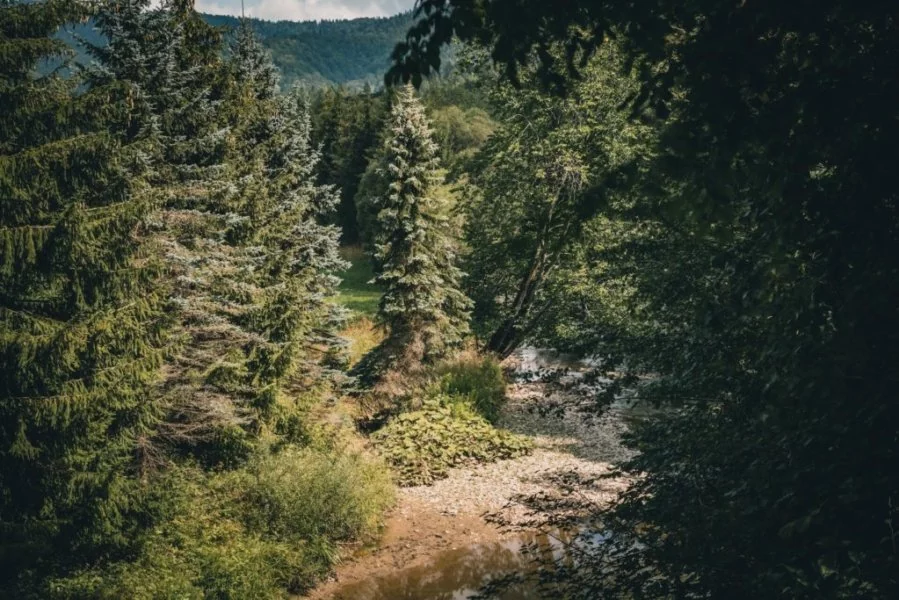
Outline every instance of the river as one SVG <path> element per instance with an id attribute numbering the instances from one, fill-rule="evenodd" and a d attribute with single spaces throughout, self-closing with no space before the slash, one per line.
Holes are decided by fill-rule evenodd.
<path id="1" fill-rule="evenodd" d="M 601 541 L 600 534 L 581 531 L 575 534 L 554 530 L 549 533 L 530 530 L 514 537 L 448 548 L 432 556 L 423 564 L 389 570 L 381 570 L 338 587 L 330 597 L 336 600 L 459 600 L 475 597 L 485 584 L 511 575 L 534 572 L 538 565 L 537 556 L 572 562 L 582 544 Z M 554 372 L 559 380 L 574 383 L 579 395 L 589 396 L 593 386 L 602 385 L 602 380 L 592 380 L 589 386 L 579 384 L 579 379 L 598 365 L 597 361 L 580 359 L 548 350 L 525 348 L 519 350 L 510 362 L 515 365 L 514 378 L 521 384 L 539 386 L 542 378 Z M 626 423 L 652 417 L 656 411 L 625 398 L 618 398 L 610 409 Z M 544 592 L 536 590 L 533 579 L 512 585 L 499 595 L 491 596 L 503 600 L 528 600 L 547 597 Z M 539 564 L 552 564 L 552 560 L 542 560 Z"/>

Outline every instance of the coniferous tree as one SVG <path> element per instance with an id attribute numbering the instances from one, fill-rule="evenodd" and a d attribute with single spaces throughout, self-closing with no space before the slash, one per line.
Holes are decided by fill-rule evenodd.
<path id="1" fill-rule="evenodd" d="M 392 363 L 402 360 L 434 360 L 459 343 L 467 332 L 470 300 L 458 289 L 462 274 L 455 264 L 455 250 L 448 234 L 435 189 L 440 183 L 436 145 L 424 109 L 408 85 L 399 91 L 386 132 L 383 153 L 383 179 L 388 185 L 373 201 L 373 212 L 377 213 L 371 238 L 375 243 L 375 259 L 379 267 L 377 281 L 385 287 L 385 293 L 380 301 L 378 319 L 389 331 L 387 339 L 376 349 L 370 361 L 380 357 Z"/>
<path id="2" fill-rule="evenodd" d="M 141 92 L 137 98 L 139 116 L 131 125 L 154 142 L 152 183 L 161 200 L 161 209 L 149 218 L 173 285 L 170 310 L 177 320 L 176 333 L 183 344 L 165 369 L 166 376 L 159 393 L 167 410 L 164 422 L 147 446 L 160 465 L 168 462 L 171 455 L 187 451 L 213 463 L 232 462 L 250 453 L 257 421 L 250 394 L 234 371 L 246 372 L 242 348 L 257 338 L 235 322 L 251 302 L 239 276 L 248 267 L 237 249 L 247 237 L 248 210 L 245 187 L 230 163 L 237 142 L 228 111 L 234 105 L 230 67 L 221 59 L 222 35 L 202 21 L 189 1 L 169 0 L 154 8 L 147 0 L 110 0 L 102 5 L 96 22 L 109 44 L 93 50 L 101 64 L 94 83 L 108 78 L 128 82 Z"/>
<path id="3" fill-rule="evenodd" d="M 83 17 L 79 3 L 51 2 L 0 5 L 0 44 L 3 48 L 0 75 L 0 219 L 0 526 L 4 557 L 27 562 L 50 546 L 72 560 L 82 560 L 135 541 L 130 532 L 143 511 L 142 444 L 153 433 L 161 413 L 150 393 L 164 355 L 166 321 L 162 313 L 156 263 L 148 254 L 143 219 L 152 206 L 145 184 L 147 145 L 132 136 L 111 136 L 109 130 L 126 130 L 136 89 L 118 81 L 79 93 L 79 79 L 35 75 L 38 61 L 63 54 L 61 43 L 49 37 L 62 25 Z"/>
<path id="4" fill-rule="evenodd" d="M 330 187 L 316 186 L 314 172 L 319 156 L 309 142 L 309 120 L 297 93 L 277 96 L 277 73 L 269 56 L 245 22 L 239 30 L 226 63 L 220 60 L 218 34 L 199 20 L 189 3 L 168 2 L 152 10 L 146 0 L 132 0 L 130 12 L 122 10 L 118 2 L 110 2 L 101 20 L 110 43 L 101 61 L 116 78 L 132 78 L 145 93 L 146 126 L 159 145 L 157 186 L 167 198 L 157 218 L 159 236 L 176 283 L 174 300 L 185 344 L 168 371 L 165 391 L 170 413 L 157 441 L 164 446 L 188 447 L 211 462 L 232 461 L 249 453 L 264 429 L 285 429 L 285 419 L 296 421 L 279 391 L 302 364 L 307 380 L 314 380 L 316 357 L 333 342 L 329 327 L 335 310 L 324 299 L 332 293 L 337 279 L 328 274 L 341 269 L 335 228 L 318 225 L 317 220 L 334 207 L 335 196 Z"/>
<path id="5" fill-rule="evenodd" d="M 257 336 L 257 342 L 250 346 L 246 356 L 246 387 L 254 391 L 253 405 L 276 429 L 294 417 L 279 392 L 289 379 L 302 371 L 307 385 L 314 385 L 319 378 L 318 359 L 324 350 L 336 344 L 331 325 L 337 320 L 336 308 L 324 300 L 335 292 L 337 280 L 332 274 L 345 266 L 338 253 L 339 229 L 318 223 L 335 207 L 338 198 L 332 187 L 318 185 L 314 178 L 320 155 L 310 141 L 311 125 L 306 103 L 299 88 L 280 96 L 274 96 L 273 64 L 249 27 L 240 33 L 231 57 L 237 87 L 234 124 L 235 152 L 232 162 L 239 174 L 236 178 L 244 201 L 246 222 L 244 246 L 240 254 L 249 267 L 243 271 L 250 275 L 243 280 L 253 296 L 241 324 Z"/>
<path id="6" fill-rule="evenodd" d="M 258 99 L 263 100 L 271 99 L 278 91 L 278 84 L 280 77 L 277 69 L 272 61 L 270 52 L 264 48 L 247 19 L 242 19 L 237 29 L 234 42 L 231 46 L 232 56 L 232 63 L 236 69 L 235 78 L 243 85 L 250 87 Z"/>

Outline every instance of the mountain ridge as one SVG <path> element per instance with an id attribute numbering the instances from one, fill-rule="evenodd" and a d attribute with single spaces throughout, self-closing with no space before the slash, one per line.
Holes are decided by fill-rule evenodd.
<path id="1" fill-rule="evenodd" d="M 389 65 L 390 55 L 396 43 L 402 40 L 414 20 L 411 11 L 388 17 L 363 17 L 345 20 L 296 21 L 272 21 L 254 18 L 247 18 L 263 44 L 272 54 L 273 61 L 281 72 L 281 89 L 287 89 L 296 83 L 312 86 L 343 85 L 353 88 L 360 88 L 367 84 L 376 87 L 382 86 L 383 75 Z M 86 64 L 90 58 L 84 43 L 100 44 L 104 40 L 89 22 L 72 26 L 58 35 L 75 49 L 77 63 Z M 201 14 L 202 18 L 211 25 L 227 30 L 229 36 L 239 23 L 241 18 L 222 15 Z"/>

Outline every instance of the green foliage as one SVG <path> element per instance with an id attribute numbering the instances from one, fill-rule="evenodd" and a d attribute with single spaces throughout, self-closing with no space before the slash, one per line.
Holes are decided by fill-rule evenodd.
<path id="1" fill-rule="evenodd" d="M 484 144 L 494 131 L 496 123 L 485 110 L 478 108 L 463 108 L 456 105 L 451 105 L 430 111 L 435 133 L 435 141 L 441 149 L 441 161 L 452 169 L 454 165 L 461 163 L 472 156 L 476 150 Z"/>
<path id="2" fill-rule="evenodd" d="M 66 55 L 60 43 L 48 37 L 64 24 L 85 17 L 85 7 L 68 2 L 5 3 L 0 9 L 0 192 L 0 514 L 1 586 L 20 569 L 25 571 L 54 551 L 87 560 L 132 547 L 140 524 L 151 519 L 141 442 L 154 432 L 163 409 L 152 391 L 167 349 L 169 323 L 162 308 L 167 287 L 159 278 L 159 262 L 142 224 L 155 200 L 147 185 L 146 155 L 153 145 L 135 135 L 114 136 L 134 116 L 131 87 L 116 81 L 79 92 L 80 80 L 34 75 L 39 61 Z"/>
<path id="3" fill-rule="evenodd" d="M 173 472 L 159 484 L 168 486 L 177 496 L 168 519 L 156 525 L 135 560 L 82 571 L 53 581 L 45 597 L 65 599 L 86 598 L 132 598 L 136 600 L 171 598 L 282 598 L 306 590 L 327 573 L 339 557 L 338 543 L 371 539 L 379 530 L 381 514 L 392 503 L 392 490 L 385 466 L 357 454 L 335 454 L 311 450 L 290 450 L 258 460 L 242 470 L 208 475 L 189 468 Z"/>
<path id="4" fill-rule="evenodd" d="M 321 538 L 339 542 L 354 541 L 371 541 L 379 529 L 382 514 L 392 503 L 392 488 L 387 471 L 383 466 L 359 454 L 341 453 L 326 453 L 308 449 L 286 451 L 262 461 L 255 469 L 255 475 L 244 496 L 247 523 L 253 531 L 267 531 L 279 539 L 294 539 L 307 540 Z"/>
<path id="5" fill-rule="evenodd" d="M 124 7 L 111 2 L 97 18 L 109 43 L 94 49 L 101 64 L 94 78 L 130 81 L 142 91 L 136 100 L 140 116 L 132 126 L 159 141 L 153 182 L 166 199 L 153 224 L 175 287 L 171 304 L 185 348 L 166 370 L 167 423 L 153 442 L 161 451 L 190 452 L 208 459 L 240 457 L 236 428 L 243 428 L 242 448 L 268 433 L 297 432 L 294 402 L 282 393 L 283 386 L 302 372 L 305 380 L 295 388 L 308 390 L 323 384 L 324 372 L 318 359 L 337 343 L 332 330 L 338 312 L 329 300 L 338 282 L 332 274 L 344 265 L 337 252 L 337 231 L 318 222 L 336 203 L 332 189 L 314 183 L 319 155 L 310 142 L 310 121 L 304 98 L 297 92 L 276 96 L 277 74 L 268 55 L 247 25 L 239 29 L 227 61 L 221 60 L 223 38 L 188 7 L 166 6 L 150 11 L 142 0 Z M 214 445 L 227 441 L 220 453 Z"/>
<path id="6" fill-rule="evenodd" d="M 429 361 L 440 357 L 459 343 L 468 330 L 468 312 L 470 301 L 458 288 L 462 273 L 454 263 L 455 252 L 433 189 L 439 184 L 437 151 L 424 109 L 409 87 L 399 92 L 384 139 L 381 179 L 387 184 L 371 202 L 377 214 L 374 231 L 368 233 L 375 246 L 375 258 L 379 269 L 376 281 L 386 289 L 379 303 L 378 321 L 389 330 L 387 339 L 373 353 L 392 363 L 413 359 Z"/>
<path id="7" fill-rule="evenodd" d="M 270 100 L 277 90 L 280 77 L 278 70 L 272 61 L 271 54 L 265 48 L 254 32 L 249 20 L 242 18 L 234 34 L 235 39 L 231 47 L 230 61 L 235 71 L 235 79 L 243 86 L 248 87 L 258 100 Z"/>
<path id="8" fill-rule="evenodd" d="M 314 181 L 319 156 L 310 139 L 310 118 L 301 94 L 276 95 L 276 69 L 250 29 L 241 28 L 225 61 L 222 34 L 201 20 L 188 1 L 111 0 L 89 4 L 103 42 L 89 48 L 97 62 L 79 78 L 35 77 L 35 62 L 64 48 L 48 36 L 67 19 L 81 17 L 82 2 L 24 3 L 0 8 L 0 45 L 4 46 L 0 94 L 8 110 L 0 119 L 0 285 L 0 464 L 1 589 L 13 597 L 275 597 L 307 587 L 335 561 L 337 543 L 369 536 L 390 496 L 386 475 L 360 458 L 291 450 L 295 444 L 308 442 L 307 406 L 331 381 L 322 359 L 337 343 L 334 328 L 340 312 L 331 300 L 341 267 L 335 227 L 321 224 L 337 202 L 333 190 Z M 291 528 L 271 514 L 258 517 L 259 502 L 248 501 L 252 480 L 272 510 L 281 511 L 305 489 L 320 493 L 327 505 L 299 499 L 312 513 Z M 289 469 L 315 476 L 317 486 L 287 479 Z M 288 450 L 266 461 L 255 458 L 272 448 Z M 308 529 L 316 519 L 336 533 Z"/>
<path id="9" fill-rule="evenodd" d="M 530 439 L 495 428 L 468 405 L 465 399 L 444 397 L 428 400 L 422 410 L 401 414 L 393 419 L 382 429 L 373 434 L 372 439 L 380 453 L 395 470 L 398 484 L 408 486 L 429 484 L 446 477 L 450 468 L 518 457 L 529 453 L 531 449 Z"/>
<path id="10" fill-rule="evenodd" d="M 463 206 L 465 221 L 467 290 L 475 302 L 474 323 L 486 339 L 486 349 L 506 357 L 523 343 L 534 340 L 540 330 L 559 317 L 559 308 L 570 295 L 569 284 L 577 270 L 588 264 L 579 260 L 584 247 L 594 241 L 586 237 L 584 224 L 597 207 L 627 201 L 627 194 L 615 189 L 625 175 L 634 178 L 639 160 L 649 153 L 653 130 L 644 123 L 630 121 L 619 106 L 639 88 L 634 73 L 619 71 L 624 68 L 621 52 L 610 44 L 584 70 L 584 76 L 564 99 L 542 95 L 536 73 L 531 68 L 522 71 L 520 88 L 495 79 L 497 75 L 481 67 L 484 77 L 494 77 L 487 90 L 502 124 L 473 160 Z"/>
<path id="11" fill-rule="evenodd" d="M 899 129 L 891 102 L 898 89 L 890 67 L 899 57 L 895 15 L 866 3 L 825 2 L 761 3 L 679 2 L 527 3 L 426 0 L 419 5 L 420 22 L 396 51 L 391 79 L 418 81 L 439 62 L 438 48 L 456 35 L 485 44 L 510 77 L 524 83 L 534 61 L 537 81 L 568 94 L 580 86 L 590 56 L 617 38 L 641 85 L 621 103 L 634 121 L 651 123 L 657 130 L 651 153 L 636 163 L 642 177 L 621 180 L 634 202 L 596 204 L 610 230 L 625 232 L 623 241 L 600 235 L 581 256 L 600 260 L 601 267 L 586 262 L 566 293 L 564 324 L 568 339 L 585 351 L 603 356 L 608 373 L 619 367 L 647 377 L 637 391 L 645 399 L 684 406 L 682 415 L 639 429 L 630 441 L 641 453 L 626 467 L 640 476 L 613 511 L 599 516 L 612 533 L 578 569 L 561 569 L 572 597 L 896 598 L 895 499 L 899 494 L 895 388 L 899 352 L 896 304 L 899 244 L 894 165 Z M 610 310 L 590 302 L 590 288 L 624 292 L 631 300 Z M 583 195 L 605 200 L 604 186 L 590 186 Z M 599 146 L 612 143 L 607 132 L 595 136 Z"/>
<path id="12" fill-rule="evenodd" d="M 322 160 L 318 176 L 323 184 L 335 185 L 339 191 L 340 199 L 336 214 L 336 221 L 341 229 L 342 243 L 353 244 L 360 242 L 360 228 L 357 222 L 357 211 L 355 200 L 371 153 L 378 141 L 378 135 L 383 126 L 387 110 L 386 94 L 374 93 L 367 87 L 356 94 L 343 87 L 332 87 L 314 92 L 311 104 L 314 129 L 314 142 L 321 145 Z"/>
<path id="13" fill-rule="evenodd" d="M 492 423 L 496 423 L 506 399 L 505 392 L 506 384 L 502 369 L 498 361 L 491 357 L 465 356 L 437 367 L 434 371 L 438 377 L 437 390 L 453 401 L 462 401 L 469 404 L 479 414 Z"/>

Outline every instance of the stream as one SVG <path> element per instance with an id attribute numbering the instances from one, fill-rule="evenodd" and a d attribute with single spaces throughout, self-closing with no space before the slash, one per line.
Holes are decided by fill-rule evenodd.
<path id="1" fill-rule="evenodd" d="M 597 542 L 599 535 L 575 534 L 554 531 L 550 533 L 528 533 L 512 539 L 486 544 L 473 545 L 444 552 L 428 564 L 369 579 L 340 589 L 333 598 L 337 600 L 461 600 L 474 597 L 480 588 L 493 579 L 512 574 L 533 572 L 537 568 L 536 555 L 563 561 L 573 561 L 577 546 Z M 545 596 L 535 589 L 532 582 L 510 585 L 493 598 L 501 600 L 534 600 Z"/>
<path id="2" fill-rule="evenodd" d="M 459 546 L 441 551 L 425 564 L 380 573 L 339 586 L 331 597 L 337 600 L 461 600 L 475 597 L 483 586 L 491 581 L 516 574 L 533 573 L 539 566 L 554 562 L 536 560 L 550 557 L 564 562 L 573 561 L 579 546 L 601 542 L 603 536 L 595 532 L 564 532 L 556 530 L 549 533 L 530 531 L 497 541 Z M 580 359 L 549 350 L 526 347 L 516 352 L 514 379 L 522 384 L 537 383 L 549 372 L 555 372 L 562 381 L 577 384 L 577 380 L 597 365 L 596 361 Z M 625 424 L 655 416 L 657 410 L 624 398 L 614 401 L 611 409 Z M 490 596 L 502 600 L 529 600 L 547 597 L 544 592 L 536 590 L 532 581 L 525 577 L 525 582 L 509 585 L 501 594 Z M 591 388 L 584 386 L 581 393 L 589 394 Z"/>

